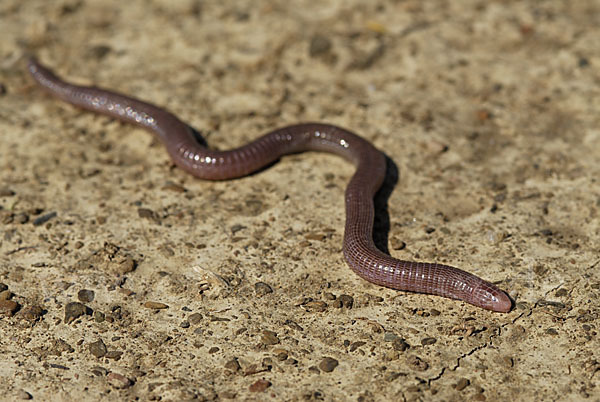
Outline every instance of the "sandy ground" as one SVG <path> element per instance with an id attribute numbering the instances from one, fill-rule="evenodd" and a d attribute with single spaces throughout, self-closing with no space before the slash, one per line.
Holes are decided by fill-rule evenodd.
<path id="1" fill-rule="evenodd" d="M 1 0 L 0 5 L 0 381 L 0 399 L 69 400 L 375 400 L 600 400 L 599 302 L 600 286 L 600 1 L 298 1 L 270 0 L 236 1 Z M 345 265 L 341 252 L 344 219 L 343 192 L 354 168 L 339 157 L 320 154 L 294 155 L 253 176 L 225 183 L 196 180 L 173 166 L 162 146 L 145 131 L 62 104 L 37 88 L 25 72 L 24 55 L 29 52 L 75 82 L 105 86 L 166 106 L 200 131 L 210 145 L 222 149 L 238 146 L 273 128 L 304 121 L 323 121 L 344 126 L 369 139 L 395 162 L 378 209 L 378 235 L 394 257 L 452 264 L 495 282 L 517 301 L 509 314 L 491 313 L 457 301 L 381 288 L 359 278 Z"/>

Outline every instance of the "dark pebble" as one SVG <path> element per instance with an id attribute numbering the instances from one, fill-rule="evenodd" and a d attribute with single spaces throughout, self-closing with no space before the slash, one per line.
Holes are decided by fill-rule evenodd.
<path id="1" fill-rule="evenodd" d="M 557 330 L 553 328 L 549 328 L 545 331 L 546 333 L 546 334 L 550 335 L 555 336 L 559 334 Z"/>
<path id="2" fill-rule="evenodd" d="M 155 218 L 155 214 L 154 211 L 151 210 L 146 208 L 139 208 L 138 211 L 138 216 L 141 218 L 153 219 Z"/>
<path id="3" fill-rule="evenodd" d="M 234 233 L 234 236 L 237 232 L 247 228 L 246 226 L 239 224 L 234 224 L 230 229 L 233 235 Z"/>
<path id="4" fill-rule="evenodd" d="M 392 342 L 398 339 L 398 335 L 395 334 L 391 332 L 386 332 L 384 335 L 384 342 Z"/>
<path id="5" fill-rule="evenodd" d="M 16 195 L 14 194 L 16 193 L 12 190 L 7 188 L 1 188 L 0 191 L 0 197 L 8 197 Z"/>
<path id="6" fill-rule="evenodd" d="M 3 314 L 9 316 L 13 316 L 16 311 L 18 311 L 19 307 L 20 307 L 18 303 L 12 300 L 0 300 L 0 314 Z"/>
<path id="7" fill-rule="evenodd" d="M 110 351 L 106 353 L 105 357 L 116 361 L 120 360 L 123 354 L 123 352 L 119 351 Z"/>
<path id="8" fill-rule="evenodd" d="M 262 379 L 261 379 L 253 383 L 249 388 L 250 392 L 263 392 L 269 387 L 272 385 L 269 381 Z"/>
<path id="9" fill-rule="evenodd" d="M 349 349 L 350 352 L 352 352 L 359 348 L 360 347 L 366 344 L 366 342 L 362 341 L 357 341 L 350 344 Z"/>
<path id="10" fill-rule="evenodd" d="M 64 321 L 68 324 L 74 321 L 83 315 L 87 314 L 91 314 L 92 310 L 88 307 L 78 302 L 69 302 L 65 307 L 65 317 Z"/>
<path id="11" fill-rule="evenodd" d="M 435 309 L 432 309 L 430 312 L 431 316 L 438 316 L 442 313 L 441 312 Z"/>
<path id="12" fill-rule="evenodd" d="M 457 383 L 455 386 L 455 388 L 457 391 L 461 391 L 465 389 L 470 383 L 470 381 L 469 380 L 465 378 L 461 378 Z"/>
<path id="13" fill-rule="evenodd" d="M 106 318 L 105 314 L 99 311 L 95 311 L 94 314 L 94 320 L 98 323 L 104 322 Z"/>
<path id="14" fill-rule="evenodd" d="M 191 324 L 195 325 L 199 323 L 200 323 L 203 318 L 202 314 L 198 313 L 194 313 L 190 315 L 189 314 L 188 320 Z"/>
<path id="15" fill-rule="evenodd" d="M 88 303 L 93 301 L 95 296 L 95 295 L 94 291 L 85 289 L 81 289 L 78 293 L 78 300 L 84 303 Z"/>
<path id="16" fill-rule="evenodd" d="M 410 347 L 409 346 L 404 339 L 400 338 L 398 338 L 393 341 L 392 346 L 396 351 L 404 351 L 408 349 Z"/>
<path id="17" fill-rule="evenodd" d="M 94 366 L 91 370 L 92 374 L 93 374 L 99 377 L 105 376 L 108 374 L 108 370 L 106 368 L 99 366 Z"/>
<path id="18" fill-rule="evenodd" d="M 332 300 L 336 300 L 336 296 L 333 293 L 329 292 L 325 292 L 324 294 L 323 292 L 323 297 L 327 300 L 334 301 Z"/>
<path id="19" fill-rule="evenodd" d="M 288 354 L 287 350 L 283 349 L 274 349 L 273 352 L 277 360 L 282 361 L 286 360 L 288 358 Z"/>
<path id="20" fill-rule="evenodd" d="M 47 222 L 53 218 L 57 216 L 57 212 L 52 212 L 45 214 L 36 218 L 33 222 L 34 227 L 35 226 L 39 226 L 42 225 Z"/>
<path id="21" fill-rule="evenodd" d="M 88 348 L 89 348 L 90 353 L 94 356 L 98 358 L 100 358 L 106 355 L 107 351 L 106 345 L 104 343 L 100 338 L 99 340 L 89 344 Z"/>
<path id="22" fill-rule="evenodd" d="M 23 318 L 29 321 L 36 321 L 40 319 L 43 315 L 45 312 L 43 308 L 37 305 L 33 305 L 25 308 L 20 313 Z"/>
<path id="23" fill-rule="evenodd" d="M 112 48 L 106 45 L 96 45 L 92 47 L 87 51 L 87 54 L 91 57 L 99 60 L 102 59 L 112 51 Z"/>
<path id="24" fill-rule="evenodd" d="M 22 400 L 30 400 L 33 398 L 31 394 L 24 390 L 19 390 L 21 391 L 18 391 L 17 397 Z"/>
<path id="25" fill-rule="evenodd" d="M 52 363 L 48 365 L 50 366 L 49 367 L 58 369 L 63 370 L 70 370 L 70 368 L 66 366 L 58 364 Z"/>
<path id="26" fill-rule="evenodd" d="M 260 297 L 273 292 L 273 290 L 271 286 L 264 282 L 258 282 L 256 283 L 255 284 L 255 290 L 256 294 Z"/>
<path id="27" fill-rule="evenodd" d="M 189 321 L 183 321 L 180 323 L 180 327 L 183 328 L 189 328 L 191 324 L 190 323 Z"/>
<path id="28" fill-rule="evenodd" d="M 4 291 L 8 289 L 8 286 L 6 284 L 2 283 L 0 283 L 0 292 Z"/>
<path id="29" fill-rule="evenodd" d="M 435 344 L 437 341 L 437 339 L 435 338 L 429 337 L 421 340 L 421 344 L 424 346 Z"/>
<path id="30" fill-rule="evenodd" d="M 315 34 L 310 41 L 309 54 L 312 58 L 329 52 L 332 46 L 331 40 L 321 34 Z"/>
<path id="31" fill-rule="evenodd" d="M 353 307 L 353 301 L 354 303 L 353 297 L 345 294 L 343 294 L 339 296 L 338 300 L 342 302 L 343 307 L 350 309 Z"/>
<path id="32" fill-rule="evenodd" d="M 330 357 L 326 357 L 320 362 L 319 367 L 320 369 L 325 372 L 331 372 L 340 364 L 337 360 Z"/>
<path id="33" fill-rule="evenodd" d="M 564 288 L 560 288 L 555 294 L 556 297 L 563 297 L 568 295 L 568 293 L 567 289 Z"/>

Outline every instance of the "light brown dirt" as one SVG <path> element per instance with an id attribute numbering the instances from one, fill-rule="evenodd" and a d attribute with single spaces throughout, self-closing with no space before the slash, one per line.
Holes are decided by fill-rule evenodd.
<path id="1" fill-rule="evenodd" d="M 0 281 L 9 289 L 0 295 L 0 336 L 0 399 L 87 400 L 599 400 L 600 226 L 600 3 L 596 1 L 279 1 L 162 1 L 2 0 L 0 12 Z M 343 232 L 343 190 L 354 168 L 334 155 L 306 154 L 292 156 L 253 176 L 229 182 L 202 182 L 173 167 L 162 147 L 145 131 L 73 108 L 47 96 L 26 76 L 24 59 L 31 52 L 70 80 L 112 88 L 167 107 L 199 130 L 210 145 L 223 149 L 243 144 L 270 129 L 301 121 L 324 121 L 347 127 L 369 139 L 396 163 L 400 176 L 388 200 L 390 253 L 399 258 L 449 263 L 496 282 L 518 302 L 510 314 L 494 314 L 457 301 L 384 289 L 361 280 L 346 267 L 340 251 Z M 80 308 L 83 316 L 65 320 L 65 311 Z M 339 307 L 341 295 L 352 296 L 353 306 Z M 57 215 L 37 226 L 34 220 L 53 212 Z"/>

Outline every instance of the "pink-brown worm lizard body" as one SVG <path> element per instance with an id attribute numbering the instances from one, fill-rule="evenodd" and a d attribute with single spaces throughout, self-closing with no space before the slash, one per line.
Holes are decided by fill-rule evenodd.
<path id="1" fill-rule="evenodd" d="M 257 171 L 288 154 L 306 151 L 318 151 L 336 154 L 350 161 L 357 167 L 346 189 L 345 196 L 346 219 L 343 243 L 343 253 L 349 267 L 361 277 L 373 283 L 395 289 L 436 295 L 461 300 L 482 308 L 499 312 L 509 312 L 513 303 L 506 293 L 490 283 L 472 274 L 450 266 L 433 263 L 412 262 L 396 259 L 380 251 L 375 245 L 373 239 L 374 204 L 373 197 L 382 184 L 386 173 L 385 155 L 366 140 L 351 132 L 332 125 L 317 123 L 299 124 L 274 130 L 241 147 L 226 151 L 211 150 L 198 143 L 191 128 L 171 113 L 154 105 L 105 89 L 74 85 L 62 80 L 32 57 L 28 63 L 29 72 L 38 84 L 51 94 L 73 105 L 138 125 L 154 133 L 165 146 L 173 162 L 182 169 L 201 179 L 224 180 L 242 177 Z"/>

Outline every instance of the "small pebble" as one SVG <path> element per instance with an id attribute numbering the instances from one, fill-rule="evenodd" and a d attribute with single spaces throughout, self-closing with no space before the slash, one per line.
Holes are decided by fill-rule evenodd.
<path id="1" fill-rule="evenodd" d="M 555 294 L 556 297 L 563 297 L 568 295 L 568 293 L 567 289 L 564 288 L 560 288 Z"/>
<path id="2" fill-rule="evenodd" d="M 435 344 L 437 341 L 437 339 L 435 338 L 429 337 L 421 340 L 421 344 L 424 346 Z"/>
<path id="3" fill-rule="evenodd" d="M 16 193 L 12 190 L 8 188 L 0 188 L 0 197 L 7 197 L 14 196 Z"/>
<path id="4" fill-rule="evenodd" d="M 203 318 L 202 314 L 198 313 L 194 313 L 190 315 L 189 314 L 188 320 L 191 324 L 195 325 L 201 322 Z"/>
<path id="5" fill-rule="evenodd" d="M 57 212 L 52 212 L 45 214 L 36 218 L 33 222 L 34 227 L 35 226 L 39 226 L 42 225 L 47 222 L 53 218 L 57 216 Z"/>
<path id="6" fill-rule="evenodd" d="M 387 373 L 384 378 L 386 381 L 391 382 L 402 376 L 406 376 L 406 374 L 405 373 L 392 371 Z"/>
<path id="7" fill-rule="evenodd" d="M 116 361 L 120 360 L 120 359 L 124 352 L 112 350 L 114 351 L 108 351 L 105 356 L 106 358 L 111 359 Z"/>
<path id="8" fill-rule="evenodd" d="M 85 314 L 91 314 L 91 309 L 81 303 L 77 302 L 69 302 L 65 307 L 65 317 L 64 321 L 68 324 L 74 321 L 78 318 Z"/>
<path id="9" fill-rule="evenodd" d="M 273 350 L 273 352 L 274 354 L 277 359 L 277 360 L 282 361 L 286 360 L 288 358 L 288 354 L 287 350 L 278 348 L 280 349 L 278 349 Z"/>
<path id="10" fill-rule="evenodd" d="M 269 381 L 262 379 L 261 379 L 253 383 L 249 388 L 250 392 L 263 392 L 269 387 L 272 385 Z"/>
<path id="11" fill-rule="evenodd" d="M 326 303 L 322 301 L 311 301 L 306 303 L 302 306 L 309 312 L 322 312 L 326 311 L 327 307 L 327 303 Z"/>
<path id="12" fill-rule="evenodd" d="M 31 394 L 24 390 L 20 390 L 17 394 L 17 397 L 22 400 L 30 400 L 33 398 Z"/>
<path id="13" fill-rule="evenodd" d="M 360 347 L 366 344 L 366 342 L 362 341 L 358 341 L 351 343 L 349 346 L 349 351 L 352 352 L 359 348 Z"/>
<path id="14" fill-rule="evenodd" d="M 314 366 L 311 366 L 307 369 L 311 372 L 312 372 L 316 374 L 320 374 L 321 371 L 320 371 L 318 367 Z"/>
<path id="15" fill-rule="evenodd" d="M 8 290 L 3 290 L 5 291 L 0 292 L 0 300 L 8 300 L 12 298 L 13 294 L 13 293 Z"/>
<path id="16" fill-rule="evenodd" d="M 188 190 L 186 188 L 176 183 L 169 181 L 167 181 L 165 185 L 164 185 L 162 189 L 176 192 L 180 193 L 184 193 Z"/>
<path id="17" fill-rule="evenodd" d="M 88 303 L 93 301 L 95 296 L 95 295 L 94 291 L 85 289 L 81 289 L 78 293 L 78 300 L 84 303 Z"/>
<path id="18" fill-rule="evenodd" d="M 398 340 L 398 335 L 395 334 L 391 332 L 386 332 L 384 335 L 384 342 L 391 342 L 396 340 L 397 338 Z"/>
<path id="19" fill-rule="evenodd" d="M 324 54 L 330 51 L 332 44 L 329 38 L 325 36 L 320 34 L 315 34 L 312 38 L 310 42 L 309 51 L 309 55 L 312 57 L 316 57 Z"/>
<path id="20" fill-rule="evenodd" d="M 546 334 L 554 336 L 558 335 L 560 333 L 554 328 L 549 328 L 545 331 L 546 333 Z"/>
<path id="21" fill-rule="evenodd" d="M 457 383 L 455 386 L 455 388 L 457 391 L 461 391 L 465 389 L 470 383 L 470 381 L 469 380 L 465 378 L 461 378 Z"/>
<path id="22" fill-rule="evenodd" d="M 0 292 L 2 292 L 8 289 L 8 286 L 6 284 L 2 283 L 0 283 Z"/>
<path id="23" fill-rule="evenodd" d="M 393 350 L 390 350 L 386 352 L 384 356 L 384 361 L 393 361 L 398 359 L 399 358 L 399 354 L 397 351 Z"/>
<path id="24" fill-rule="evenodd" d="M 400 338 L 398 338 L 393 341 L 392 346 L 396 351 L 404 351 L 408 349 L 410 347 L 409 346 L 404 339 Z"/>
<path id="25" fill-rule="evenodd" d="M 3 314 L 9 316 L 13 316 L 15 312 L 19 309 L 19 304 L 16 302 L 12 300 L 0 300 L 0 314 Z"/>
<path id="26" fill-rule="evenodd" d="M 406 243 L 403 241 L 395 237 L 393 237 L 390 242 L 393 250 L 402 250 L 406 248 Z"/>
<path id="27" fill-rule="evenodd" d="M 326 239 L 326 235 L 322 233 L 309 233 L 305 235 L 305 239 L 310 240 L 322 241 Z"/>
<path id="28" fill-rule="evenodd" d="M 337 360 L 330 357 L 326 357 L 320 362 L 319 367 L 320 369 L 325 372 L 331 372 L 337 367 L 339 363 Z"/>
<path id="29" fill-rule="evenodd" d="M 118 389 L 122 389 L 130 387 L 132 385 L 132 381 L 126 377 L 122 375 L 117 373 L 112 372 L 107 375 L 107 380 L 109 384 Z"/>
<path id="30" fill-rule="evenodd" d="M 488 230 L 485 235 L 485 237 L 487 241 L 490 245 L 494 245 L 498 244 L 508 237 L 508 233 L 502 231 Z"/>
<path id="31" fill-rule="evenodd" d="M 26 213 L 22 212 L 15 215 L 14 221 L 19 224 L 24 224 L 28 222 L 29 221 L 29 217 Z"/>
<path id="32" fill-rule="evenodd" d="M 323 292 L 323 297 L 327 300 L 334 301 L 332 300 L 336 300 L 336 296 L 333 293 L 329 292 L 325 292 L 324 294 Z"/>
<path id="33" fill-rule="evenodd" d="M 43 308 L 37 305 L 33 305 L 25 308 L 20 313 L 23 318 L 29 321 L 37 321 L 43 316 L 44 312 Z"/>
<path id="34" fill-rule="evenodd" d="M 262 330 L 263 334 L 261 340 L 262 343 L 266 345 L 272 345 L 279 344 L 280 342 L 275 332 L 266 330 Z"/>
<path id="35" fill-rule="evenodd" d="M 104 322 L 106 318 L 105 314 L 99 311 L 95 311 L 94 314 L 94 318 L 95 322 L 100 323 Z"/>
<path id="36" fill-rule="evenodd" d="M 158 310 L 166 309 L 170 306 L 160 302 L 148 301 L 144 303 L 144 307 L 151 309 Z"/>
<path id="37" fill-rule="evenodd" d="M 190 322 L 188 321 L 183 321 L 180 323 L 180 327 L 183 328 L 189 328 L 190 326 Z"/>
<path id="38" fill-rule="evenodd" d="M 234 372 L 240 371 L 241 367 L 237 359 L 238 358 L 232 358 L 232 359 L 226 362 L 224 366 L 226 368 Z"/>
<path id="39" fill-rule="evenodd" d="M 106 355 L 107 351 L 106 345 L 104 343 L 100 338 L 99 340 L 94 342 L 90 343 L 88 347 L 91 354 L 96 357 L 100 358 Z"/>
<path id="40" fill-rule="evenodd" d="M 353 307 L 353 303 L 354 301 L 353 297 L 345 294 L 343 294 L 339 296 L 338 300 L 342 303 L 343 307 L 350 309 Z"/>
<path id="41" fill-rule="evenodd" d="M 263 296 L 270 293 L 273 293 L 273 290 L 271 286 L 264 282 L 259 282 L 255 283 L 255 291 L 258 297 Z"/>
<path id="42" fill-rule="evenodd" d="M 146 208 L 139 208 L 138 211 L 138 215 L 140 218 L 153 219 L 155 218 L 155 214 L 154 211 L 151 210 Z"/>
<path id="43" fill-rule="evenodd" d="M 429 367 L 428 363 L 416 356 L 408 356 L 407 361 L 408 365 L 415 370 L 420 371 L 424 371 L 428 369 Z"/>

